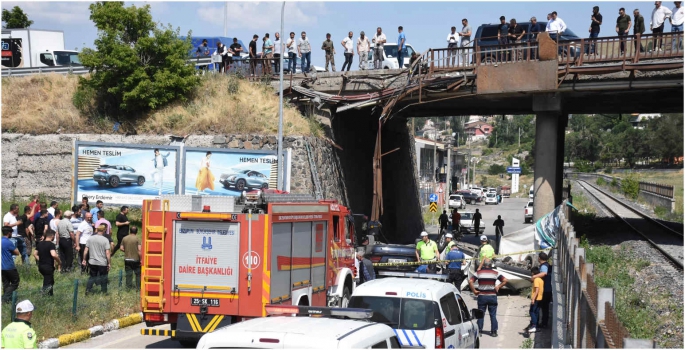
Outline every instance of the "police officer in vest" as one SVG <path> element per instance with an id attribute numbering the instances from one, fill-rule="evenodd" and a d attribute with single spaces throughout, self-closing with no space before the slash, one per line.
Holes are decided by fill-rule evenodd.
<path id="1" fill-rule="evenodd" d="M 31 326 L 30 322 L 34 308 L 33 304 L 29 300 L 25 300 L 18 303 L 16 307 L 16 316 L 15 320 L 2 330 L 2 344 L 3 348 L 20 349 L 37 348 L 37 336 L 35 331 Z"/>
<path id="2" fill-rule="evenodd" d="M 478 255 L 480 262 L 478 270 L 482 269 L 483 263 L 486 259 L 491 260 L 494 258 L 495 254 L 494 248 L 490 245 L 488 239 L 486 235 L 481 235 L 480 239 L 481 245 L 478 249 Z"/>
<path id="3" fill-rule="evenodd" d="M 423 231 L 420 236 L 422 240 L 416 245 L 416 253 L 417 261 L 427 262 L 434 261 L 439 254 L 437 243 L 429 239 L 427 231 Z M 426 272 L 433 272 L 435 269 L 435 263 L 426 265 L 421 265 L 425 266 Z M 422 269 L 420 265 L 419 270 L 420 272 Z"/>

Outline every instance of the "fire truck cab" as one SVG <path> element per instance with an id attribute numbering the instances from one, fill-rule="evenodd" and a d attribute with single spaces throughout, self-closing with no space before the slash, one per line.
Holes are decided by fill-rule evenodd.
<path id="1" fill-rule="evenodd" d="M 270 304 L 314 306 L 346 306 L 355 287 L 354 225 L 350 210 L 333 200 L 318 200 L 306 195 L 258 193 L 254 195 L 243 195 L 239 197 L 178 195 L 143 201 L 142 277 L 141 302 L 147 328 L 170 323 L 170 330 L 150 329 L 140 330 L 143 335 L 169 336 L 187 346 L 194 346 L 201 336 L 220 327 L 253 318 L 266 316 L 265 305 Z"/>

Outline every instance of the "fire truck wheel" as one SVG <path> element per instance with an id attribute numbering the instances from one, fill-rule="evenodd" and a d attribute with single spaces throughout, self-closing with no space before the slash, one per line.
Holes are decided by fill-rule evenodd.
<path id="1" fill-rule="evenodd" d="M 351 294 L 348 287 L 344 287 L 343 294 L 340 303 L 340 307 L 343 308 L 347 308 L 349 303 Z"/>

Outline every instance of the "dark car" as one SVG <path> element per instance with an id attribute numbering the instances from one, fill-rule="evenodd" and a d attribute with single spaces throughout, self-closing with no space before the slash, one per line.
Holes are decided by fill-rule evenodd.
<path id="1" fill-rule="evenodd" d="M 488 53 L 488 47 L 492 47 L 491 50 L 495 50 L 495 48 L 498 44 L 497 34 L 499 24 L 483 24 L 478 27 L 474 39 L 476 41 L 481 53 L 481 61 L 486 62 L 489 60 L 494 60 L 496 53 Z M 531 22 L 522 22 L 517 24 L 523 27 L 526 33 L 520 42 L 524 43 L 531 42 L 531 46 L 535 40 L 535 34 L 531 33 Z M 560 42 L 571 42 L 571 44 L 575 44 L 575 41 L 580 41 L 581 38 L 578 36 L 568 28 L 560 34 L 559 39 Z M 578 45 L 570 45 L 570 57 L 576 57 L 581 53 L 579 42 Z M 548 22 L 538 22 L 542 28 L 545 28 L 547 23 Z M 528 53 L 524 50 L 524 59 L 526 58 Z M 560 54 L 568 54 L 568 52 L 560 52 Z"/>
<path id="2" fill-rule="evenodd" d="M 457 193 L 461 195 L 462 195 L 467 204 L 474 204 L 480 202 L 482 198 L 476 194 L 472 193 L 469 191 L 461 191 Z"/>
<path id="3" fill-rule="evenodd" d="M 367 257 L 374 263 L 393 263 L 416 262 L 416 246 L 413 244 L 406 245 L 396 244 L 386 244 L 377 242 L 377 243 L 367 247 Z M 375 270 L 412 272 L 418 267 L 412 265 L 409 266 L 376 267 Z"/>

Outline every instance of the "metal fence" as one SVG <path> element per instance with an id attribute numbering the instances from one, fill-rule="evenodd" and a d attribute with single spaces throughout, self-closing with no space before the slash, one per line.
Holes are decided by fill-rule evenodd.
<path id="1" fill-rule="evenodd" d="M 670 199 L 674 199 L 674 186 L 656 183 L 639 181 L 639 191 L 642 192 L 653 194 L 665 197 Z M 607 181 L 608 184 L 614 183 L 620 188 L 622 179 L 623 178 L 609 176 L 604 174 L 584 173 L 570 172 L 568 174 L 586 177 L 602 178 Z"/>
<path id="2" fill-rule="evenodd" d="M 557 333 L 557 344 L 552 343 L 552 347 L 595 348 L 623 348 L 639 344 L 643 347 L 654 348 L 654 340 L 647 340 L 629 339 L 630 335 L 626 329 L 618 319 L 614 306 L 615 292 L 613 288 L 598 288 L 594 280 L 594 264 L 586 262 L 585 250 L 579 246 L 580 242 L 573 226 L 570 222 L 571 208 L 564 202 L 562 212 L 560 216 L 561 227 L 558 234 L 556 251 L 553 255 L 553 263 L 555 267 L 553 274 L 553 283 L 559 286 L 553 293 L 553 316 Z"/>

